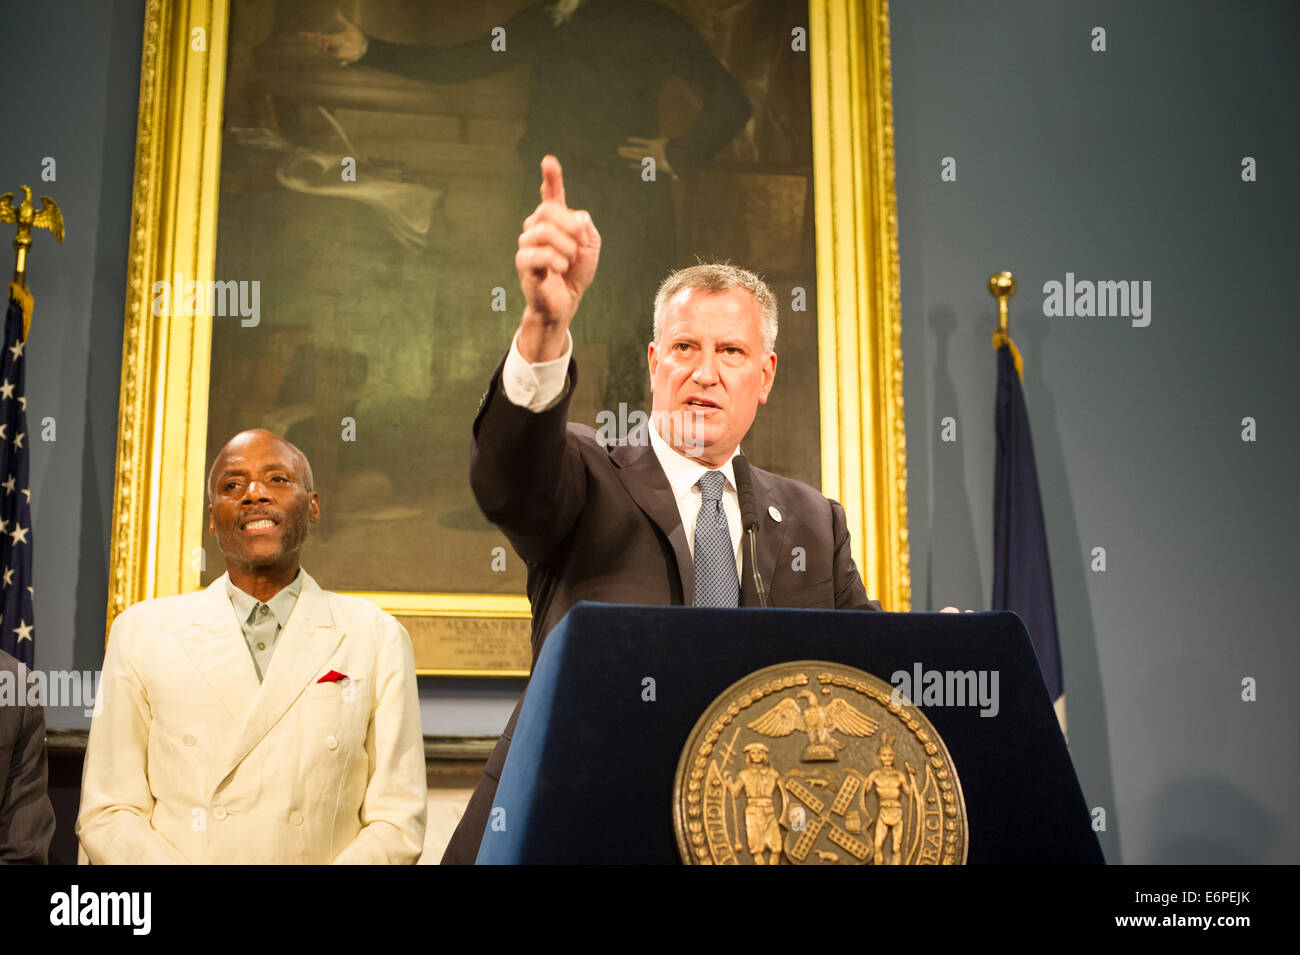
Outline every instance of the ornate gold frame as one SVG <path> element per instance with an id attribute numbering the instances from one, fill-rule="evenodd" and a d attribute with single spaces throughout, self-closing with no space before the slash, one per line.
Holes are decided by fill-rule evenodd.
<path id="1" fill-rule="evenodd" d="M 906 455 L 903 410 L 900 283 L 897 227 L 888 0 L 812 0 L 809 5 L 814 167 L 815 230 L 817 249 L 819 362 L 823 493 L 844 504 L 855 555 L 868 593 L 893 612 L 910 610 L 910 559 L 907 534 Z"/>
<path id="2" fill-rule="evenodd" d="M 194 555 L 201 552 L 211 327 L 194 319 L 151 316 L 152 283 L 178 272 L 203 282 L 213 277 L 229 0 L 148 0 L 142 59 L 110 563 L 108 621 L 138 600 L 192 591 L 200 584 Z M 868 591 L 891 610 L 910 608 L 899 286 L 887 0 L 810 0 L 809 18 L 814 152 L 823 491 L 844 503 L 857 562 Z M 408 617 L 527 619 L 527 598 L 502 595 L 363 593 L 388 611 Z M 420 669 L 420 673 L 520 675 L 519 671 Z M 194 49 L 200 30 L 204 49 Z"/>

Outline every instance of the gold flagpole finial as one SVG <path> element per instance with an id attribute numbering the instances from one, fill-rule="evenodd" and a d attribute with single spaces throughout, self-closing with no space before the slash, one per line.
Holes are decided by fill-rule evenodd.
<path id="1" fill-rule="evenodd" d="M 1019 351 L 1010 337 L 1008 327 L 1008 300 L 1016 292 L 1017 286 L 1012 273 L 1004 270 L 990 276 L 988 283 L 988 291 L 998 300 L 999 312 L 999 326 L 993 333 L 993 346 L 996 350 L 1005 345 L 1009 346 L 1018 375 L 1023 382 L 1023 364 Z"/>
<path id="2" fill-rule="evenodd" d="M 988 283 L 989 293 L 998 299 L 999 307 L 999 329 L 1005 334 L 1008 329 L 1008 300 L 1017 290 L 1016 282 L 1011 272 L 1003 270 L 990 276 Z"/>
<path id="3" fill-rule="evenodd" d="M 61 244 L 64 237 L 64 224 L 60 208 L 50 197 L 41 196 L 42 208 L 37 210 L 32 202 L 32 194 L 29 186 L 21 185 L 25 197 L 20 204 L 13 204 L 13 193 L 0 194 L 0 223 L 17 223 L 17 229 L 13 243 L 16 253 L 16 260 L 13 283 L 22 288 L 26 288 L 25 277 L 27 253 L 32 243 L 31 232 L 33 228 L 47 228 Z"/>

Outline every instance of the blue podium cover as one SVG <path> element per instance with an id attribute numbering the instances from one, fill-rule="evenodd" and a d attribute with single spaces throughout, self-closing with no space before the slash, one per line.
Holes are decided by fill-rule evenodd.
<path id="1" fill-rule="evenodd" d="M 579 603 L 550 633 L 534 668 L 478 858 L 480 864 L 557 863 L 679 863 L 671 804 L 677 762 L 695 723 L 720 693 L 748 674 L 770 665 L 799 660 L 824 660 L 865 670 L 888 682 L 895 671 L 980 670 L 998 671 L 997 715 L 983 717 L 978 706 L 923 706 L 918 691 L 910 695 L 944 740 L 959 774 L 969 821 L 969 863 L 1102 863 L 1100 847 L 1026 630 L 1014 613 L 913 614 L 777 609 L 712 609 Z M 644 699 L 647 678 L 653 679 L 654 701 Z"/>

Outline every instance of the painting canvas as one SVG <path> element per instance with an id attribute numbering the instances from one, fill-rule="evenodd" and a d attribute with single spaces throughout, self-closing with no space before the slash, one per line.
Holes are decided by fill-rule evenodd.
<path id="1" fill-rule="evenodd" d="M 572 329 L 580 375 L 570 415 L 617 438 L 649 408 L 646 357 L 655 288 L 671 269 L 700 260 L 732 262 L 764 273 L 783 303 L 778 386 L 744 448 L 756 464 L 818 485 L 818 414 L 809 86 L 806 52 L 791 48 L 792 26 L 805 22 L 798 3 L 717 4 L 595 0 L 558 11 L 554 3 L 367 2 L 340 7 L 311 0 L 237 0 L 232 4 L 217 227 L 216 279 L 258 283 L 258 313 L 214 320 L 208 421 L 208 458 L 238 429 L 263 426 L 288 437 L 309 455 L 323 512 L 304 552 L 304 564 L 327 589 L 368 591 L 523 594 L 525 569 L 474 502 L 467 480 L 470 428 L 484 386 L 508 347 L 523 306 L 512 262 L 520 223 L 537 203 L 538 163 L 549 152 L 564 163 L 569 205 L 589 210 L 603 236 L 602 261 Z M 355 63 L 319 50 L 305 34 L 343 35 L 364 32 L 365 54 Z M 224 566 L 209 537 L 208 577 Z"/>

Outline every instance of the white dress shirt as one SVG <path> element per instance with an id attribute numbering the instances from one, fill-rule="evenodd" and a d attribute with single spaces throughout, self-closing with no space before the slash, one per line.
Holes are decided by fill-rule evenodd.
<path id="1" fill-rule="evenodd" d="M 572 353 L 572 338 L 568 338 L 565 354 L 556 360 L 530 364 L 518 350 L 517 331 L 503 368 L 502 383 L 506 396 L 512 403 L 534 412 L 546 411 L 555 406 L 566 393 L 567 371 Z M 652 446 L 672 490 L 692 557 L 695 545 L 694 534 L 702 497 L 698 481 L 707 468 L 704 464 L 673 449 L 664 439 L 653 424 L 648 428 Z M 723 505 L 736 559 L 736 573 L 739 581 L 742 567 L 741 542 L 741 518 L 732 462 L 731 458 L 719 469 L 727 480 L 723 494 Z M 730 458 L 740 453 L 739 446 Z"/>
<path id="2" fill-rule="evenodd" d="M 504 365 L 502 375 L 502 385 L 508 399 L 514 404 L 534 412 L 546 411 L 555 406 L 567 391 L 567 371 L 571 359 L 573 347 L 571 335 L 566 331 L 567 346 L 564 354 L 558 359 L 530 364 L 519 351 L 517 343 L 517 330 Z"/>

